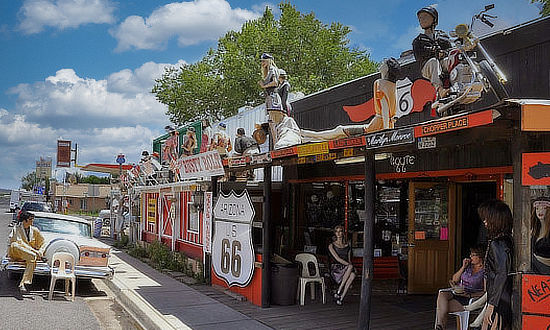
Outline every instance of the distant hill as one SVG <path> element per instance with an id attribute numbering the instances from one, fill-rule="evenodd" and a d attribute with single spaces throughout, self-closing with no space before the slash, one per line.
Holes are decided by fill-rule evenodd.
<path id="1" fill-rule="evenodd" d="M 9 194 L 11 193 L 11 189 L 4 189 L 0 188 L 0 195 Z"/>

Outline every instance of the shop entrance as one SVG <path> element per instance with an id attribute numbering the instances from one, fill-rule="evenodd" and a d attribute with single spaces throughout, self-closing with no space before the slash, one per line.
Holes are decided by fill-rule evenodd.
<path id="1" fill-rule="evenodd" d="M 459 203 L 458 210 L 458 219 L 462 219 L 457 224 L 458 250 L 456 263 L 459 265 L 462 259 L 469 256 L 469 248 L 479 245 L 486 246 L 487 240 L 486 231 L 477 213 L 477 209 L 480 204 L 485 201 L 496 198 L 497 186 L 495 182 L 471 182 L 469 183 L 462 183 L 458 184 L 458 194 L 457 198 Z"/>
<path id="2" fill-rule="evenodd" d="M 425 182 L 411 182 L 409 188 L 409 234 L 408 267 L 409 271 L 408 280 L 408 293 L 435 293 L 439 288 L 446 287 L 454 264 L 455 244 L 454 240 L 455 226 L 456 203 L 452 202 L 456 200 L 456 187 L 455 183 Z"/>

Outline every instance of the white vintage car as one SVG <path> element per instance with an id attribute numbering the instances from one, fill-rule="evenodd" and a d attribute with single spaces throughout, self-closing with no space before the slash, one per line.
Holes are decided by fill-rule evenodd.
<path id="1" fill-rule="evenodd" d="M 46 247 L 44 255 L 45 261 L 38 262 L 35 271 L 35 275 L 49 275 L 52 257 L 55 252 L 68 252 L 72 254 L 78 262 L 75 267 L 75 275 L 79 278 L 89 279 L 92 278 L 111 279 L 114 274 L 113 268 L 108 265 L 111 247 L 93 238 L 92 237 L 92 228 L 90 222 L 82 218 L 53 213 L 37 212 L 32 212 L 35 216 L 33 225 L 39 229 L 45 240 Z M 6 255 L 2 260 L 1 265 L 2 269 L 6 270 L 9 274 L 13 272 L 23 272 L 25 268 L 25 262 L 13 261 Z"/>

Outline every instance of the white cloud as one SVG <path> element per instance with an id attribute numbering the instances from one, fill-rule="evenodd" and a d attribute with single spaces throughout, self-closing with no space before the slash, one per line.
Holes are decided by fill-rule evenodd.
<path id="1" fill-rule="evenodd" d="M 142 150 L 150 150 L 153 138 L 163 133 L 162 129 L 168 122 L 164 106 L 157 101 L 151 91 L 155 78 L 160 77 L 166 66 L 179 66 L 186 63 L 182 59 L 175 64 L 148 62 L 135 69 L 125 69 L 111 74 L 104 79 L 98 80 L 80 76 L 72 69 L 62 69 L 42 81 L 31 84 L 20 84 L 9 91 L 17 96 L 15 109 L 0 108 L 0 149 L 2 153 L 0 160 L 0 188 L 15 188 L 19 186 L 21 177 L 34 169 L 35 161 L 41 156 L 53 156 L 55 162 L 56 142 L 60 137 L 78 143 L 78 164 L 99 163 L 113 163 L 118 152 L 126 154 L 128 163 L 136 163 L 139 159 Z"/>
<path id="2" fill-rule="evenodd" d="M 26 34 L 33 34 L 41 32 L 46 27 L 53 27 L 59 30 L 63 30 L 69 28 L 75 28 L 81 25 L 88 24 L 111 24 L 115 22 L 113 14 L 115 7 L 113 3 L 109 0 L 25 0 L 19 12 L 21 19 L 18 27 Z"/>
<path id="3" fill-rule="evenodd" d="M 197 0 L 190 2 L 176 2 L 165 5 L 153 11 L 149 17 L 144 18 L 140 16 L 129 16 L 118 26 L 111 30 L 111 35 L 118 40 L 117 51 L 125 51 L 132 48 L 139 49 L 163 49 L 170 38 L 177 37 L 179 46 L 187 46 L 197 44 L 203 41 L 215 40 L 221 35 L 229 30 L 238 30 L 244 22 L 259 17 L 259 12 L 236 8 L 232 8 L 226 0 Z"/>
<path id="4" fill-rule="evenodd" d="M 160 77 L 165 67 L 173 64 L 147 62 L 135 70 L 125 69 L 110 75 L 105 79 L 99 80 L 89 78 L 79 77 L 73 69 L 61 69 L 53 76 L 47 77 L 44 81 L 31 84 L 21 84 L 13 88 L 9 92 L 17 95 L 17 112 L 23 114 L 31 121 L 57 128 L 62 127 L 68 128 L 79 127 L 110 127 L 118 125 L 134 125 L 139 124 L 146 120 L 151 124 L 162 125 L 166 122 L 165 113 L 165 106 L 157 101 L 151 91 L 155 79 Z M 174 65 L 179 66 L 185 64 L 182 59 Z"/>

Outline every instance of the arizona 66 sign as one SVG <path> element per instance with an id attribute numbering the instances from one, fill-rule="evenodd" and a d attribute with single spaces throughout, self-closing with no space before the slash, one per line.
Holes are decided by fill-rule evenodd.
<path id="1" fill-rule="evenodd" d="M 255 256 L 252 243 L 251 233 L 252 223 L 255 213 L 254 209 L 247 191 L 245 190 L 242 194 L 238 195 L 233 191 L 228 195 L 221 194 L 214 208 L 214 235 L 212 245 L 212 264 L 215 274 L 226 281 L 229 286 L 235 285 L 242 287 L 247 286 L 253 275 Z"/>

